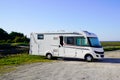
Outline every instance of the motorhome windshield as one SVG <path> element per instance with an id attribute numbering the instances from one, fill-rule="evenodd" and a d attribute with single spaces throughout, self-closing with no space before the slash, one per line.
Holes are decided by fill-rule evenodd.
<path id="1" fill-rule="evenodd" d="M 90 37 L 88 38 L 89 40 L 91 48 L 92 47 L 102 47 L 100 43 L 100 42 L 97 37 Z"/>

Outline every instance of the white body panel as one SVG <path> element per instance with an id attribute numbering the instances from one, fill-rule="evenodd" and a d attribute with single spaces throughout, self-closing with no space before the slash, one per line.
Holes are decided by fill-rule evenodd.
<path id="1" fill-rule="evenodd" d="M 67 39 L 67 37 L 77 38 L 78 37 L 83 37 L 88 41 L 87 37 L 98 37 L 95 34 L 84 31 L 85 32 L 77 33 L 31 33 L 30 38 L 30 54 L 33 55 L 42 55 L 46 56 L 47 52 L 48 53 L 52 54 L 52 56 L 61 57 L 67 57 L 76 58 L 80 58 L 84 59 L 86 54 L 88 54 L 92 55 L 95 59 L 99 59 L 103 58 L 104 54 L 101 54 L 100 53 L 104 53 L 104 51 L 102 47 L 101 48 L 97 48 L 88 46 L 84 46 L 70 45 L 65 43 L 65 39 Z M 63 45 L 60 44 L 60 36 L 64 37 L 63 38 Z M 96 54 L 95 51 L 97 52 Z M 99 53 L 98 55 L 97 53 L 98 53 Z M 102 57 L 100 56 L 102 55 Z"/>

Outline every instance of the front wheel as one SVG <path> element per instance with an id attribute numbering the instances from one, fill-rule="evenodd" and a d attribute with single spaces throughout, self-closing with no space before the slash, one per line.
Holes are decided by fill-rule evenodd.
<path id="1" fill-rule="evenodd" d="M 52 59 L 52 55 L 50 53 L 46 55 L 47 59 Z"/>
<path id="2" fill-rule="evenodd" d="M 93 61 L 93 57 L 90 55 L 86 55 L 85 58 L 86 61 L 91 62 Z"/>

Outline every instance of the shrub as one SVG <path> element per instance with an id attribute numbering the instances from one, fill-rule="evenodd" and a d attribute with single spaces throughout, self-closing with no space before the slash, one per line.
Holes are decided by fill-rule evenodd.
<path id="1" fill-rule="evenodd" d="M 12 44 L 5 43 L 1 43 L 3 44 L 0 44 L 0 49 L 10 49 L 14 47 L 10 45 Z"/>

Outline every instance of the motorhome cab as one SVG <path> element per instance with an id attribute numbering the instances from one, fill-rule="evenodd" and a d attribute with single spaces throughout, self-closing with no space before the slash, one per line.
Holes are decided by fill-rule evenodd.
<path id="1" fill-rule="evenodd" d="M 87 61 L 93 61 L 95 59 L 102 59 L 104 56 L 104 51 L 97 36 L 93 33 L 91 33 L 87 31 L 83 31 L 80 33 L 75 32 L 71 33 L 67 33 L 63 32 L 59 33 L 31 33 L 30 38 L 30 54 L 33 55 L 43 55 L 47 57 L 49 59 L 51 59 L 53 57 L 61 57 L 78 58 L 85 59 Z"/>

